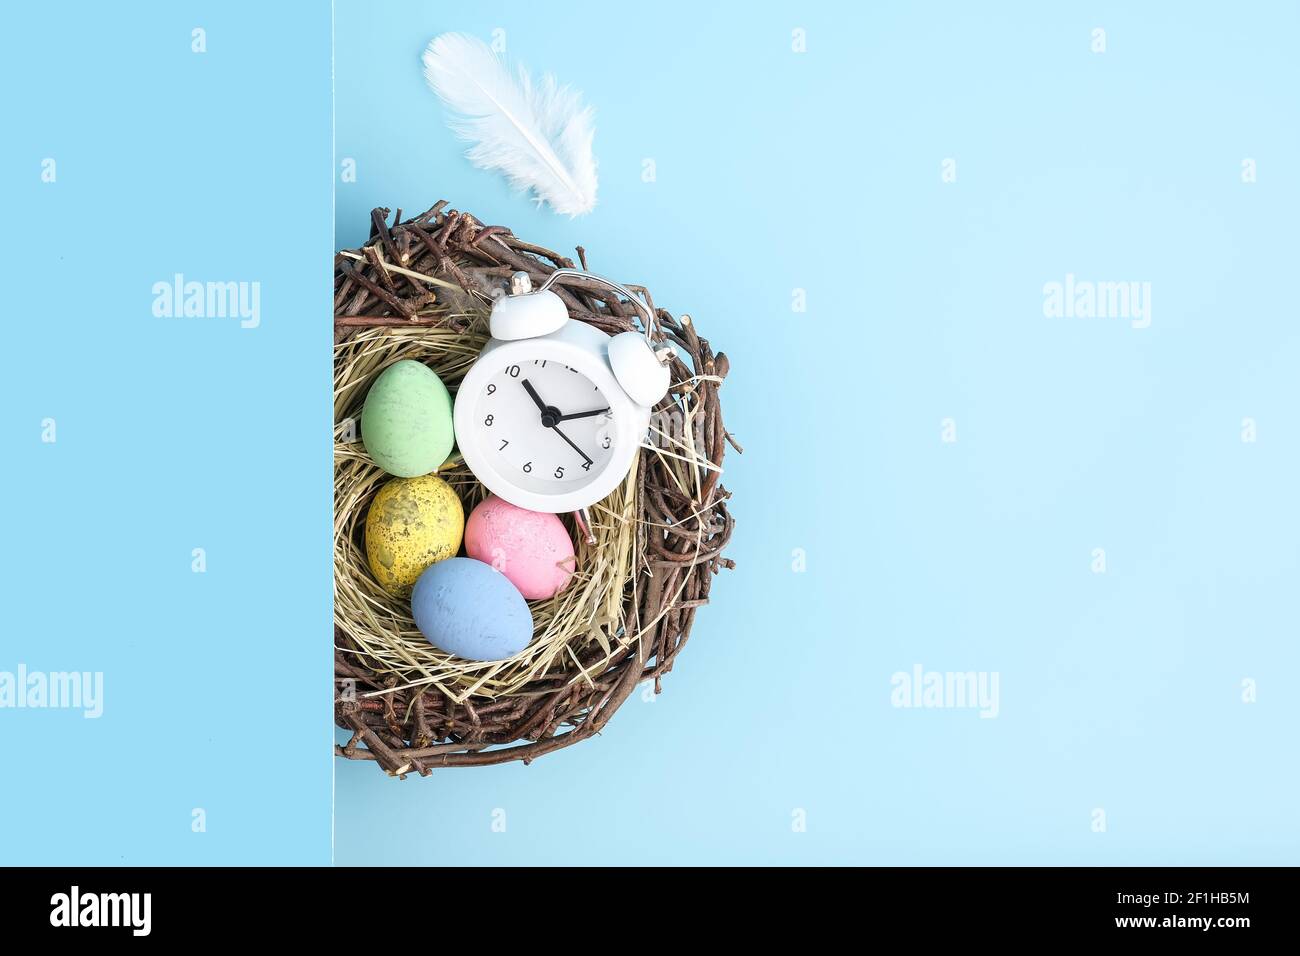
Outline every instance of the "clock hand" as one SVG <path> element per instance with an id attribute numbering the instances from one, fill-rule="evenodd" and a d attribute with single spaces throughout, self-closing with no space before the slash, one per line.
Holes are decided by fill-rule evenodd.
<path id="1" fill-rule="evenodd" d="M 549 408 L 542 400 L 528 379 L 522 379 L 522 385 L 542 413 L 542 422 L 544 426 L 549 428 L 562 438 L 568 445 L 582 457 L 587 465 L 593 464 L 593 460 L 584 452 L 556 426 L 556 422 L 576 418 L 588 417 L 608 412 L 608 408 L 591 411 L 568 416 L 562 416 L 558 414 L 558 410 Z"/>
<path id="2" fill-rule="evenodd" d="M 589 465 L 593 463 L 591 458 L 584 452 L 556 426 L 552 425 L 551 430 L 561 437 L 567 444 L 581 455 L 587 465 Z"/>
<path id="3" fill-rule="evenodd" d="M 610 412 L 610 408 L 604 408 L 586 411 L 578 413 L 563 415 L 557 420 L 560 422 L 596 416 Z"/>
<path id="4" fill-rule="evenodd" d="M 545 414 L 547 407 L 540 397 L 537 392 L 528 379 L 523 379 L 521 383 L 533 401 L 537 406 L 539 410 Z"/>

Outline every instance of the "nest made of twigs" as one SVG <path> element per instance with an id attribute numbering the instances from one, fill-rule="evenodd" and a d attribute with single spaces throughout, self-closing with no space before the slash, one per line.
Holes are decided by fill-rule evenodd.
<path id="1" fill-rule="evenodd" d="M 335 256 L 335 601 L 336 719 L 353 737 L 336 751 L 343 757 L 375 760 L 388 774 L 531 759 L 596 734 L 639 683 L 653 679 L 656 693 L 689 635 L 697 608 L 706 603 L 713 574 L 732 563 L 721 555 L 734 527 L 719 480 L 725 443 L 740 450 L 723 425 L 717 394 L 729 364 L 698 335 L 690 318 L 654 309 L 668 341 L 676 347 L 670 393 L 655 410 L 651 433 L 626 481 L 591 510 L 594 545 L 576 534 L 578 571 L 566 589 L 550 600 L 529 602 L 535 625 L 533 640 L 523 652 L 504 661 L 475 662 L 433 648 L 414 625 L 408 602 L 389 595 L 372 577 L 365 558 L 364 525 L 369 502 L 388 476 L 370 461 L 357 431 L 361 408 L 370 385 L 382 370 L 403 357 L 423 361 L 454 391 L 488 337 L 486 319 L 493 298 L 503 293 L 513 272 L 528 271 L 536 286 L 551 272 L 574 262 L 440 203 L 406 222 L 382 208 L 373 211 L 369 242 Z M 634 309 L 610 292 L 577 282 L 556 288 L 573 317 L 612 333 L 633 328 Z M 457 454 L 437 471 L 461 496 L 467 514 L 486 494 Z M 631 286 L 652 307 L 649 291 Z"/>

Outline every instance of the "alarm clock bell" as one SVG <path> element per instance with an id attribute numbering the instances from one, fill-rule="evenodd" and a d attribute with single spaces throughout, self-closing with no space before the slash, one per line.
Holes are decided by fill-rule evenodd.
<path id="1" fill-rule="evenodd" d="M 638 405 L 653 407 L 667 394 L 670 383 L 670 372 L 667 363 L 672 354 L 672 347 L 666 344 L 654 347 L 652 336 L 659 331 L 657 320 L 651 309 L 628 289 L 607 279 L 577 270 L 561 269 L 550 274 L 540 288 L 534 292 L 529 274 L 521 271 L 512 274 L 510 294 L 500 296 L 493 304 L 489 320 L 490 334 L 495 340 L 508 341 L 544 336 L 555 332 L 570 319 L 564 301 L 549 287 L 561 278 L 578 277 L 594 282 L 622 295 L 642 314 L 645 332 L 627 331 L 610 336 L 607 357 L 612 371 L 621 388 Z"/>

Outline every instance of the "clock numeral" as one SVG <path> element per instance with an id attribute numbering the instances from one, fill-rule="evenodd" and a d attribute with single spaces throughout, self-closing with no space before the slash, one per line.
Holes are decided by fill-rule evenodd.
<path id="1" fill-rule="evenodd" d="M 504 450 L 508 446 L 509 442 L 508 440 L 504 440 L 503 439 L 498 451 Z"/>
<path id="2" fill-rule="evenodd" d="M 493 425 L 494 419 L 494 415 L 488 414 L 484 421 L 485 426 L 489 427 Z"/>
<path id="3" fill-rule="evenodd" d="M 534 364 L 535 366 L 540 364 L 540 368 L 545 368 L 547 364 L 547 360 L 534 360 Z"/>
<path id="4" fill-rule="evenodd" d="M 490 395 L 494 394 L 497 389 L 496 385 L 490 382 L 487 387 L 486 392 L 489 396 Z"/>
<path id="5" fill-rule="evenodd" d="M 589 461 L 584 463 L 582 466 L 584 471 L 590 471 L 593 463 Z"/>
<path id="6" fill-rule="evenodd" d="M 554 478 L 558 479 L 562 479 L 564 476 L 564 468 L 561 466 L 557 466 L 554 473 Z"/>
<path id="7" fill-rule="evenodd" d="M 511 365 L 506 370 L 506 374 L 516 379 L 520 374 L 520 367 L 517 365 Z"/>
<path id="8" fill-rule="evenodd" d="M 610 436 L 605 436 L 602 441 L 601 445 L 602 449 L 610 449 L 612 442 Z"/>
<path id="9" fill-rule="evenodd" d="M 530 461 L 523 465 L 522 469 L 524 473 L 531 473 L 532 469 L 532 462 Z"/>

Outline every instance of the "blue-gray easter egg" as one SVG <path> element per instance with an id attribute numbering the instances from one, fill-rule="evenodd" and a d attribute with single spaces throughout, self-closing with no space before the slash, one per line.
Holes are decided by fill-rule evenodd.
<path id="1" fill-rule="evenodd" d="M 411 600 L 414 619 L 422 634 L 437 648 L 463 658 L 482 661 L 506 659 L 523 650 L 533 637 L 533 621 L 526 601 L 509 579 L 488 564 L 471 558 L 454 557 L 431 565 L 420 575 L 414 587 Z"/>

